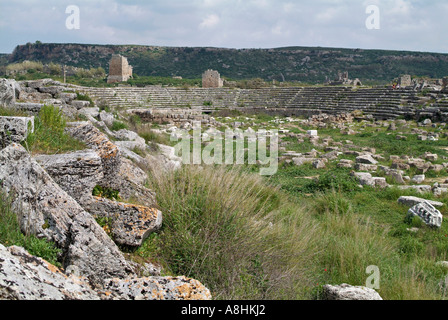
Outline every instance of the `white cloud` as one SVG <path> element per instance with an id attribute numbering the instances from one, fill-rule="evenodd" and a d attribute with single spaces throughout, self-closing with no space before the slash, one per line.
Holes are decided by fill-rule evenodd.
<path id="1" fill-rule="evenodd" d="M 200 24 L 199 27 L 201 29 L 207 29 L 212 28 L 219 24 L 220 20 L 220 18 L 218 15 L 214 14 L 210 14 L 206 16 Z"/>

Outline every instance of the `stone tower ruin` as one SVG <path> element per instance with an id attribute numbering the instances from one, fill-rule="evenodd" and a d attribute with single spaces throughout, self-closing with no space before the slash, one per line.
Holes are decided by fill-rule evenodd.
<path id="1" fill-rule="evenodd" d="M 401 87 L 405 87 L 412 86 L 412 80 L 411 75 L 402 75 L 399 79 L 398 83 L 400 86 Z"/>
<path id="2" fill-rule="evenodd" d="M 202 87 L 205 88 L 219 88 L 223 87 L 223 81 L 220 76 L 220 75 L 217 71 L 209 69 L 210 70 L 205 71 L 202 76 Z"/>
<path id="3" fill-rule="evenodd" d="M 132 73 L 133 71 L 132 66 L 129 65 L 128 62 L 127 58 L 117 54 L 118 55 L 113 55 L 109 63 L 109 74 L 107 82 L 109 83 L 113 83 L 127 81 L 131 76 L 132 78 Z"/>

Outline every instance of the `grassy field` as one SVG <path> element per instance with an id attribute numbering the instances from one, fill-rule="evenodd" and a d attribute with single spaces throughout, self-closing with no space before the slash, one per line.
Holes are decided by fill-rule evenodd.
<path id="1" fill-rule="evenodd" d="M 250 166 L 235 167 L 185 166 L 181 171 L 166 176 L 154 171 L 148 186 L 156 191 L 158 201 L 164 213 L 164 228 L 152 236 L 136 254 L 162 263 L 169 274 L 186 274 L 196 278 L 208 285 L 216 299 L 320 299 L 323 284 L 337 284 L 366 285 L 369 275 L 365 270 L 370 266 L 378 266 L 380 273 L 380 288 L 377 290 L 384 299 L 447 299 L 446 277 L 448 270 L 436 263 L 447 259 L 448 245 L 448 227 L 445 223 L 441 229 L 431 229 L 417 219 L 410 222 L 405 219 L 409 208 L 398 203 L 397 199 L 403 195 L 413 195 L 444 202 L 441 213 L 447 215 L 448 196 L 435 197 L 432 193 L 420 195 L 413 191 L 395 188 L 379 189 L 369 187 L 359 188 L 349 169 L 336 168 L 339 159 L 354 159 L 353 155 L 341 155 L 338 160 L 330 161 L 325 169 L 314 169 L 311 164 L 297 166 L 283 162 L 274 176 L 261 178 L 256 173 L 259 168 Z M 436 153 L 440 158 L 433 163 L 442 163 L 447 154 L 445 148 L 448 143 L 440 128 L 424 127 L 426 131 L 442 133 L 440 141 L 419 141 L 411 131 L 417 127 L 416 122 L 391 133 L 386 126 L 377 128 L 367 127 L 361 123 L 355 123 L 352 128 L 359 133 L 348 136 L 341 133 L 339 129 L 319 129 L 320 138 L 332 137 L 336 143 L 349 140 L 356 146 L 373 148 L 385 158 L 379 164 L 390 165 L 389 155 L 421 156 L 426 152 Z M 230 119 L 218 119 L 227 122 L 242 121 L 244 129 L 250 126 L 254 129 L 280 127 L 273 122 L 274 118 L 262 115 L 249 118 L 242 114 Z M 298 144 L 297 139 L 285 136 L 286 150 L 308 152 L 314 148 L 324 152 L 307 141 Z M 312 127 L 286 122 L 283 127 L 295 133 L 302 133 Z M 427 179 L 448 177 L 445 170 L 439 173 L 427 172 Z M 398 132 L 408 137 L 407 141 L 396 140 Z M 411 170 L 405 174 L 412 176 L 415 172 Z M 409 231 L 417 226 L 418 232 Z"/>

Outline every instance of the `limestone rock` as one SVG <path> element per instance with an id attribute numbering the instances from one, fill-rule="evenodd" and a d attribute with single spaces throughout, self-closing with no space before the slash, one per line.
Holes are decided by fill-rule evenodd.
<path id="1" fill-rule="evenodd" d="M 443 217 L 441 213 L 433 206 L 429 203 L 425 201 L 426 202 L 421 202 L 415 205 L 409 209 L 408 214 L 409 219 L 415 216 L 420 217 L 424 223 L 431 227 L 435 227 L 440 228 L 442 224 Z"/>
<path id="2" fill-rule="evenodd" d="M 5 192 L 14 195 L 12 206 L 17 213 L 21 228 L 23 232 L 46 238 L 64 250 L 64 267 L 71 265 L 76 266 L 81 274 L 89 278 L 92 283 L 100 283 L 104 279 L 110 277 L 127 277 L 132 271 L 118 248 L 93 218 L 71 197 L 57 185 L 49 175 L 42 168 L 26 151 L 21 145 L 12 144 L 0 151 L 0 178 Z"/>
<path id="3" fill-rule="evenodd" d="M 148 159 L 163 170 L 176 170 L 180 168 L 182 164 L 182 158 L 177 156 L 176 153 L 175 148 L 173 147 L 161 144 L 156 144 L 158 150 L 156 154 L 152 154 L 147 157 Z"/>
<path id="4" fill-rule="evenodd" d="M 81 204 L 91 199 L 93 189 L 103 177 L 102 164 L 101 159 L 97 153 L 92 150 L 85 150 L 65 154 L 49 155 L 39 155 L 35 157 L 36 161 L 43 167 L 60 187 Z"/>
<path id="5" fill-rule="evenodd" d="M 386 175 L 390 177 L 391 177 L 394 182 L 394 183 L 399 184 L 405 184 L 405 181 L 403 177 L 401 172 L 398 170 L 391 169 L 391 170 L 386 171 Z"/>
<path id="6" fill-rule="evenodd" d="M 102 121 L 109 127 L 111 127 L 112 126 L 114 121 L 114 117 L 112 113 L 107 112 L 104 110 L 100 112 L 99 116 L 101 121 Z"/>
<path id="7" fill-rule="evenodd" d="M 39 86 L 38 91 L 42 93 L 46 93 L 50 94 L 54 97 L 56 96 L 64 90 L 64 88 L 59 86 L 43 86 L 45 87 L 40 87 Z"/>
<path id="8" fill-rule="evenodd" d="M 422 194 L 426 193 L 431 192 L 432 189 L 430 185 L 412 185 L 410 186 L 397 186 L 398 188 L 402 190 L 406 190 L 411 189 L 416 191 L 421 194 Z"/>
<path id="9" fill-rule="evenodd" d="M 312 164 L 315 169 L 322 169 L 326 167 L 325 161 L 322 159 L 316 159 Z"/>
<path id="10" fill-rule="evenodd" d="M 103 295 L 112 300 L 211 300 L 211 295 L 209 290 L 203 284 L 196 280 L 191 279 L 181 276 L 183 277 L 154 277 L 140 278 L 128 280 L 113 279 L 107 280 Z"/>
<path id="11" fill-rule="evenodd" d="M 14 246 L 7 248 L 0 244 L 0 300 L 98 300 L 100 299 L 96 292 L 92 290 L 86 279 L 74 276 L 68 276 L 62 273 L 61 270 L 42 259 L 31 255 L 23 248 Z"/>
<path id="12" fill-rule="evenodd" d="M 337 165 L 338 167 L 343 168 L 352 168 L 353 166 L 353 161 L 351 160 L 345 159 L 341 159 L 339 163 Z"/>
<path id="13" fill-rule="evenodd" d="M 101 159 L 97 153 L 91 150 L 87 150 L 60 155 L 43 155 L 35 157 L 64 191 L 77 200 L 81 207 L 96 217 L 107 217 L 113 219 L 112 232 L 115 242 L 127 246 L 140 246 L 149 234 L 161 227 L 162 215 L 160 211 L 152 207 L 154 201 L 154 194 L 149 190 L 136 184 L 129 190 L 122 189 L 128 198 L 132 197 L 151 207 L 146 207 L 116 202 L 91 196 L 93 189 L 102 179 L 103 175 Z M 148 178 L 146 174 L 140 169 L 130 164 L 128 160 L 124 159 L 120 171 L 121 177 L 126 176 L 128 185 L 133 184 L 130 180 L 143 183 L 142 179 Z M 123 178 L 123 185 L 127 185 Z M 132 190 L 137 194 L 131 194 Z"/>
<path id="14" fill-rule="evenodd" d="M 377 165 L 361 163 L 357 163 L 355 166 L 355 170 L 362 171 L 369 171 L 373 172 L 377 171 L 378 167 Z"/>
<path id="15" fill-rule="evenodd" d="M 375 177 L 371 178 L 373 179 L 375 187 L 382 188 L 386 188 L 388 185 L 387 181 L 386 183 L 386 178 L 380 177 Z"/>
<path id="16" fill-rule="evenodd" d="M 437 207 L 442 207 L 444 203 L 436 201 L 428 200 L 421 198 L 413 196 L 402 196 L 398 199 L 398 203 L 400 203 L 406 206 L 411 207 L 415 206 L 417 204 L 425 201 L 431 204 L 432 206 Z"/>
<path id="17" fill-rule="evenodd" d="M 20 87 L 16 81 L 15 80 L 5 79 L 0 79 L 0 106 L 14 106 L 14 105 L 16 101 L 16 97 L 18 97 L 18 92 L 20 91 Z"/>
<path id="18" fill-rule="evenodd" d="M 103 170 L 103 178 L 100 185 L 104 187 L 108 187 L 116 190 L 120 190 L 120 181 L 117 181 L 116 176 L 119 171 L 121 163 L 121 158 L 119 152 L 119 148 L 113 143 L 109 139 L 105 134 L 100 131 L 89 122 L 75 122 L 73 123 L 68 123 L 67 126 L 66 131 L 74 137 L 86 143 L 87 146 L 96 152 L 101 158 Z"/>
<path id="19" fill-rule="evenodd" d="M 29 114 L 38 114 L 43 107 L 45 105 L 42 103 L 35 103 L 25 102 L 21 102 L 19 103 L 15 103 L 15 108 L 22 111 L 26 112 Z"/>
<path id="20" fill-rule="evenodd" d="M 361 185 L 363 186 L 367 185 L 368 186 L 375 186 L 375 182 L 371 174 L 369 173 L 359 172 L 357 172 L 353 174 L 358 180 Z"/>
<path id="21" fill-rule="evenodd" d="M 81 110 L 81 109 L 90 107 L 90 102 L 88 101 L 77 100 L 73 100 L 72 102 L 71 100 L 71 105 L 77 109 L 77 110 Z"/>
<path id="22" fill-rule="evenodd" d="M 361 155 L 356 158 L 356 162 L 359 163 L 375 165 L 378 164 L 378 160 L 377 162 L 371 155 Z"/>
<path id="23" fill-rule="evenodd" d="M 112 219 L 111 227 L 111 231 L 115 242 L 125 246 L 134 247 L 139 247 L 149 235 L 151 233 L 159 229 L 162 224 L 162 212 L 153 207 L 151 208 L 143 206 L 122 203 L 103 198 L 94 197 L 90 203 L 86 204 L 85 208 L 99 217 L 106 217 Z"/>
<path id="24" fill-rule="evenodd" d="M 324 300 L 383 300 L 379 294 L 374 290 L 366 287 L 358 286 L 352 286 L 347 284 L 343 284 L 338 286 L 328 285 L 323 286 L 324 293 L 323 291 Z"/>
<path id="25" fill-rule="evenodd" d="M 412 179 L 411 181 L 417 184 L 419 184 L 423 183 L 425 179 L 425 175 L 415 175 Z"/>
<path id="26" fill-rule="evenodd" d="M 0 148 L 4 148 L 6 146 L 11 143 L 19 143 L 23 141 L 27 138 L 30 133 L 34 132 L 34 117 L 0 117 Z"/>

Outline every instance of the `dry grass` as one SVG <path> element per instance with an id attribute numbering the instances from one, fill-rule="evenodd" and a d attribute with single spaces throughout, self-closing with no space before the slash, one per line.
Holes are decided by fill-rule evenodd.
<path id="1" fill-rule="evenodd" d="M 237 168 L 185 166 L 178 171 L 167 174 L 155 169 L 151 174 L 150 188 L 156 192 L 158 202 L 164 214 L 164 229 L 138 252 L 142 255 L 154 255 L 155 251 L 163 264 L 169 267 L 172 274 L 182 274 L 198 279 L 211 289 L 214 297 L 218 299 L 292 299 L 303 298 L 312 280 L 312 269 L 310 264 L 317 250 L 312 240 L 316 237 L 316 227 L 312 225 L 307 217 L 306 212 L 290 202 L 276 189 L 266 185 L 258 175 L 242 173 Z"/>

